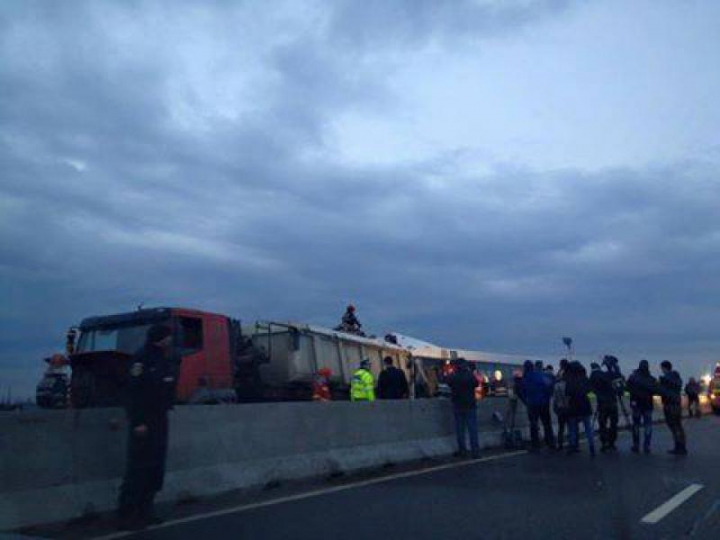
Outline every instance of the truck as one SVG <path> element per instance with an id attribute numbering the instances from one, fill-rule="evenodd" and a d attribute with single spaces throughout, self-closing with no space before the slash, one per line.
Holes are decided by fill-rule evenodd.
<path id="1" fill-rule="evenodd" d="M 173 333 L 173 349 L 171 355 L 176 371 L 176 403 L 197 403 L 281 401 L 310 399 L 313 379 L 319 368 L 329 368 L 332 374 L 330 380 L 334 398 L 341 399 L 348 397 L 350 380 L 361 359 L 368 358 L 375 374 L 380 373 L 382 358 L 391 357 L 394 364 L 409 373 L 410 352 L 406 349 L 383 339 L 353 335 L 316 326 L 289 322 L 257 322 L 244 328 L 240 321 L 225 315 L 187 308 L 160 307 L 117 314 L 84 318 L 78 327 L 79 339 L 67 356 L 71 368 L 70 401 L 74 408 L 118 406 L 122 404 L 123 392 L 133 354 L 143 346 L 148 329 L 154 324 L 167 325 Z"/>
<path id="2" fill-rule="evenodd" d="M 330 387 L 333 399 L 348 399 L 351 379 L 361 360 L 368 359 L 376 379 L 382 369 L 384 359 L 391 358 L 392 364 L 404 371 L 410 383 L 411 397 L 436 397 L 446 395 L 444 380 L 454 358 L 464 357 L 473 365 L 477 376 L 482 378 L 483 398 L 507 395 L 507 381 L 522 364 L 524 357 L 472 351 L 446 349 L 397 334 L 387 334 L 380 338 L 355 334 L 298 322 L 259 321 L 244 326 L 239 319 L 222 314 L 184 307 L 157 307 L 116 314 L 88 317 L 68 331 L 65 360 L 70 369 L 69 405 L 75 408 L 121 406 L 130 365 L 134 354 L 144 345 L 148 329 L 156 323 L 170 327 L 173 337 L 172 359 L 176 378 L 175 401 L 180 404 L 311 400 L 312 384 L 320 369 L 330 370 Z M 43 384 L 38 386 L 38 405 L 62 407 L 61 400 L 49 400 L 47 387 L 51 381 L 47 373 Z"/>

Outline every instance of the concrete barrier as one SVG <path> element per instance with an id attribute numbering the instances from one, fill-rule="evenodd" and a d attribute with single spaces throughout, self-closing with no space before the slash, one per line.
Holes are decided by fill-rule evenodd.
<path id="1" fill-rule="evenodd" d="M 263 485 L 269 482 L 320 476 L 424 458 L 448 455 L 455 451 L 454 426 L 450 404 L 445 400 L 418 400 L 414 401 L 389 401 L 359 404 L 347 402 L 317 403 L 281 403 L 179 407 L 171 412 L 171 433 L 165 487 L 157 500 L 171 501 Z M 127 428 L 123 411 L 116 409 L 93 409 L 73 411 L 21 411 L 0 414 L 0 529 L 5 530 L 36 524 L 60 521 L 114 508 L 123 471 Z M 492 414 L 505 413 L 507 399 L 488 399 L 481 403 L 479 409 L 481 443 L 484 447 L 497 446 L 501 440 L 502 425 Z M 518 411 L 519 429 L 526 425 L 524 411 Z"/>
<path id="2" fill-rule="evenodd" d="M 364 403 L 337 402 L 327 403 L 276 403 L 245 405 L 187 406 L 171 411 L 170 445 L 165 487 L 157 500 L 172 501 L 264 485 L 271 482 L 348 472 L 387 464 L 448 455 L 456 450 L 451 405 L 445 399 Z M 0 531 L 31 525 L 62 521 L 114 508 L 124 467 L 127 424 L 122 410 L 116 409 L 90 409 L 74 411 L 23 411 L 0 413 Z M 479 426 L 481 445 L 486 448 L 500 445 L 503 425 L 500 418 L 506 414 L 508 399 L 490 398 L 479 403 Z M 524 408 L 519 406 L 516 427 L 527 434 L 527 419 Z"/>

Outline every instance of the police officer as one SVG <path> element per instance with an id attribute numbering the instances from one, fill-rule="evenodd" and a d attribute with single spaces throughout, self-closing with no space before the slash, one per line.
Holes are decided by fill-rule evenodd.
<path id="1" fill-rule="evenodd" d="M 370 362 L 367 358 L 361 361 L 361 362 L 359 367 L 353 375 L 351 382 L 351 401 L 374 401 L 375 399 L 374 377 L 370 371 Z"/>
<path id="2" fill-rule="evenodd" d="M 118 511 L 119 529 L 139 529 L 161 522 L 154 514 L 154 496 L 162 489 L 165 470 L 168 436 L 168 411 L 174 402 L 175 380 L 171 358 L 172 342 L 171 330 L 167 326 L 156 324 L 149 328 L 145 344 L 132 359 L 127 387 L 126 406 L 129 427 L 126 470 L 119 497 Z"/>

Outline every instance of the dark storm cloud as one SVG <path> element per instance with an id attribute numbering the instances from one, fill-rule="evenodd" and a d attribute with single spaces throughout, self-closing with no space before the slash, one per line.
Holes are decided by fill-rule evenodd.
<path id="1" fill-rule="evenodd" d="M 452 1 L 422 0 L 410 0 L 392 1 L 372 0 L 361 3 L 347 0 L 339 3 L 333 15 L 331 29 L 333 37 L 339 41 L 367 48 L 388 45 L 414 46 L 434 39 L 455 41 L 459 38 L 481 38 L 516 30 L 539 19 L 559 13 L 576 3 L 569 0 L 545 0 L 490 2 L 479 2 L 471 0 Z"/>
<path id="2" fill-rule="evenodd" d="M 456 154 L 390 165 L 344 163 L 333 156 L 326 125 L 345 108 L 391 110 L 398 98 L 384 85 L 384 72 L 363 55 L 400 35 L 403 46 L 456 33 L 475 36 L 509 31 L 566 9 L 568 2 L 539 1 L 494 8 L 474 3 L 395 2 L 343 3 L 320 25 L 249 53 L 232 39 L 244 33 L 226 22 L 243 18 L 227 3 L 178 8 L 162 26 L 163 3 L 73 4 L 72 9 L 53 3 L 13 3 L 0 9 L 0 171 L 0 291 L 4 300 L 0 313 L 0 365 L 6 381 L 28 389 L 40 369 L 39 359 L 61 346 L 64 328 L 88 315 L 133 309 L 138 303 L 200 307 L 245 318 L 293 319 L 332 325 L 347 300 L 357 302 L 367 325 L 379 332 L 392 329 L 443 344 L 517 352 L 555 353 L 557 336 L 572 331 L 593 355 L 607 347 L 632 353 L 705 354 L 716 345 L 717 307 L 720 230 L 714 215 L 720 201 L 714 163 L 690 162 L 643 170 L 533 172 L 517 166 L 481 176 L 463 173 Z M 253 97 L 236 117 L 224 110 L 207 113 L 205 92 L 217 91 L 253 66 L 239 62 L 219 71 L 217 84 L 185 74 L 188 65 L 204 69 L 211 55 L 194 58 L 194 47 L 175 51 L 167 42 L 215 27 L 229 48 L 260 59 L 261 72 L 247 90 Z"/>

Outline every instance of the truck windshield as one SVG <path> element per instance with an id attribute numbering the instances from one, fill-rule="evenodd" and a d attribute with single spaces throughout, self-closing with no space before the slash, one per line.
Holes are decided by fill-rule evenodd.
<path id="1" fill-rule="evenodd" d="M 136 323 L 132 324 L 118 325 L 84 329 L 79 340 L 76 352 L 81 353 L 104 351 L 117 351 L 129 354 L 133 354 L 142 347 L 145 342 L 147 332 L 152 323 Z"/>

